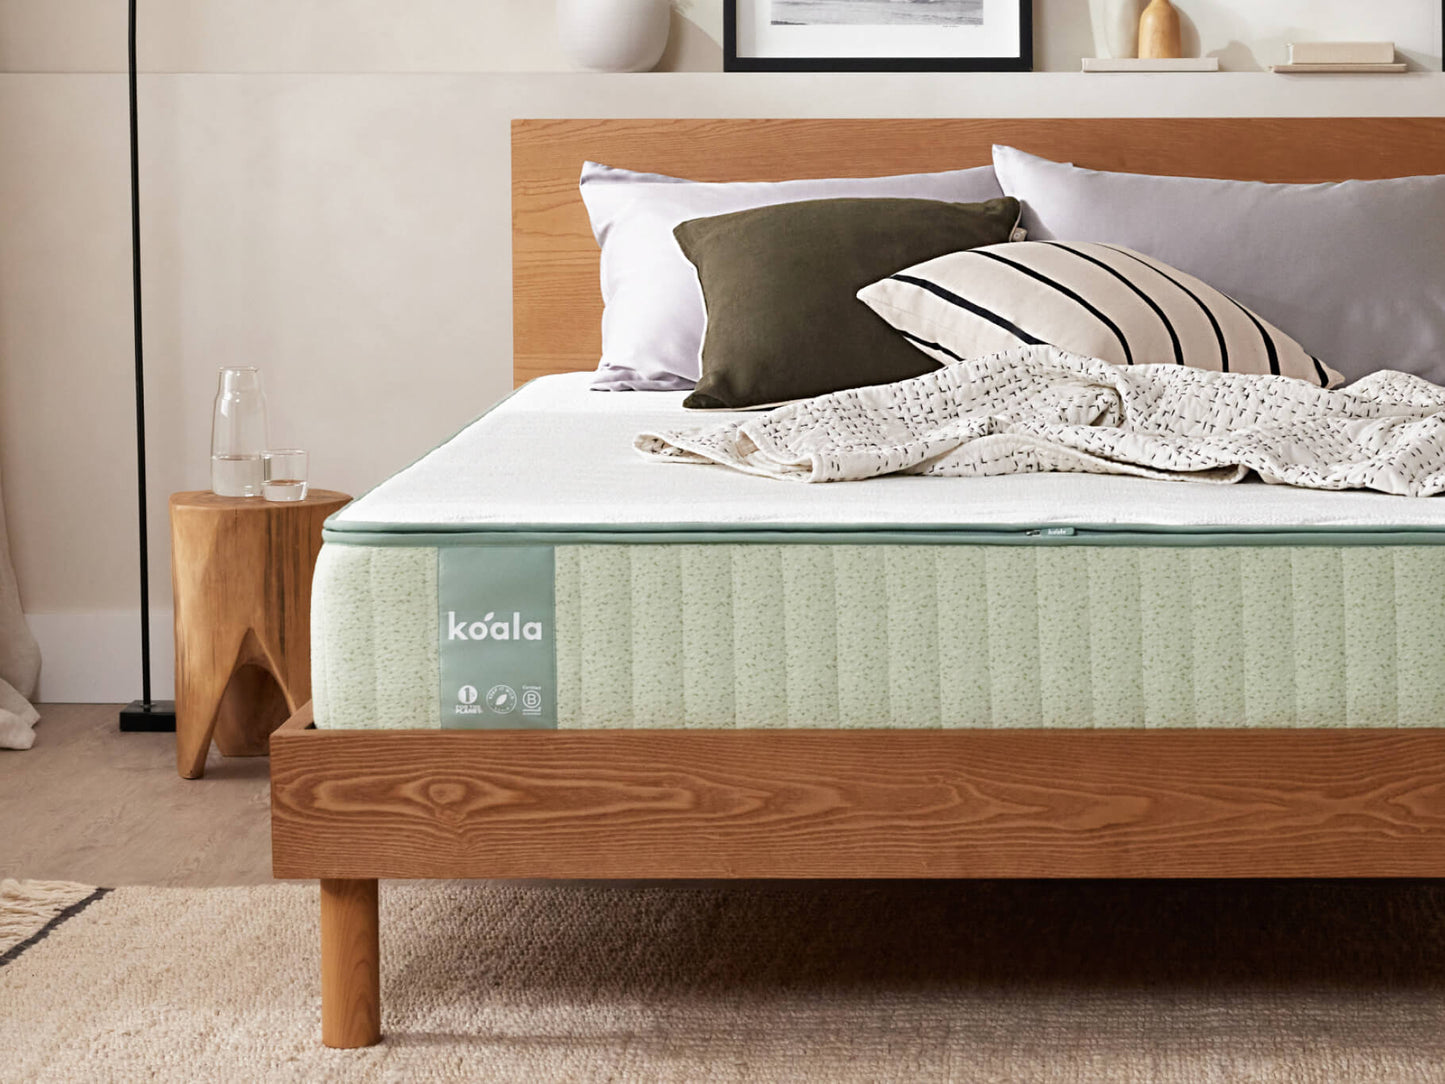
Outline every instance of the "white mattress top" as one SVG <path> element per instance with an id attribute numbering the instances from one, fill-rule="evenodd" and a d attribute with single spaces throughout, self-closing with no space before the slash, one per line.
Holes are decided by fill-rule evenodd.
<path id="1" fill-rule="evenodd" d="M 332 528 L 445 529 L 531 525 L 546 527 L 850 527 L 878 528 L 1086 526 L 1247 529 L 1445 527 L 1445 499 L 1401 497 L 1363 492 L 1321 492 L 1249 482 L 1228 486 L 1082 474 L 1047 474 L 986 478 L 891 477 L 858 482 L 807 485 L 753 477 L 719 467 L 670 464 L 646 460 L 633 450 L 633 439 L 642 428 L 713 423 L 736 415 L 687 413 L 680 406 L 686 392 L 601 392 L 590 390 L 591 372 L 549 376 L 532 382 L 437 449 L 357 500 L 333 519 Z"/>

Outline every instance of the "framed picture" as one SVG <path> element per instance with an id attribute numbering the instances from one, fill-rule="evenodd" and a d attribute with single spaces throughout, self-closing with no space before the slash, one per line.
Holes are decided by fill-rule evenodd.
<path id="1" fill-rule="evenodd" d="M 1032 0 L 724 0 L 724 66 L 726 71 L 1027 71 L 1032 69 Z"/>

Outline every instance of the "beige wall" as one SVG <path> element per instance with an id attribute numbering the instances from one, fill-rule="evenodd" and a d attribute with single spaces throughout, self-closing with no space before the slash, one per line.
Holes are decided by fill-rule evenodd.
<path id="1" fill-rule="evenodd" d="M 168 598 L 165 493 L 207 485 L 209 412 L 218 365 L 257 363 L 268 380 L 274 442 L 311 448 L 315 482 L 359 493 L 503 395 L 510 382 L 508 123 L 513 116 L 782 115 L 1440 114 L 1445 108 L 1445 76 L 1299 81 L 1260 74 L 1133 80 L 1058 74 L 991 76 L 731 76 L 706 72 L 616 77 L 536 73 L 558 68 L 547 0 L 286 0 L 141 0 L 147 69 L 142 85 L 145 270 L 155 603 L 164 611 Z M 0 0 L 0 467 L 22 597 L 49 654 L 43 693 L 50 698 L 132 696 L 135 557 L 124 78 L 123 5 L 107 0 Z M 1084 1 L 1046 0 L 1043 54 L 1053 67 L 1073 67 L 1089 42 Z M 1383 4 L 1352 36 L 1387 36 L 1382 25 L 1438 67 L 1438 11 L 1413 28 L 1387 11 L 1433 5 Z M 692 0 L 676 65 L 716 68 L 717 0 Z M 1190 3 L 1208 40 L 1231 25 L 1227 6 Z M 1284 24 L 1290 3 L 1249 5 L 1255 30 Z M 1340 17 L 1356 4 L 1308 4 Z"/>

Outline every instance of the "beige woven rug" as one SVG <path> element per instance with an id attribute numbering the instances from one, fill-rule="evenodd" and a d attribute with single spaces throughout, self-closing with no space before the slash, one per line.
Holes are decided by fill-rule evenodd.
<path id="1" fill-rule="evenodd" d="M 881 1081 L 1323 1082 L 1445 1080 L 1445 885 L 1295 884 L 962 883 L 696 887 L 452 884 L 383 885 L 383 1046 L 339 1053 L 320 1048 L 315 887 L 293 885 L 205 890 L 122 888 L 93 899 L 88 888 L 53 885 L 27 904 L 25 884 L 0 893 L 0 929 L 11 931 L 0 972 L 0 1079 L 8 1081 L 155 1080 Z"/>

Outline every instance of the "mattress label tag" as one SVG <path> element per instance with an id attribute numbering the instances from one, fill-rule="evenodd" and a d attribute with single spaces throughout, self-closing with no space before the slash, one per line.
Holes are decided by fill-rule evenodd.
<path id="1" fill-rule="evenodd" d="M 445 729 L 554 729 L 557 724 L 555 639 L 554 549 L 549 546 L 481 546 L 441 547 L 438 559 L 439 641 L 441 726 Z"/>

